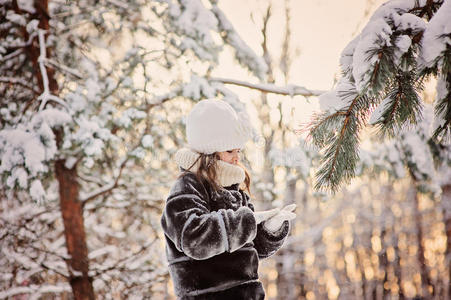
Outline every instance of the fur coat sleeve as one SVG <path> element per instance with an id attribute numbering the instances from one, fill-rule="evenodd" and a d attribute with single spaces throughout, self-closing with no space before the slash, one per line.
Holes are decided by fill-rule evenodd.
<path id="1" fill-rule="evenodd" d="M 166 235 L 174 244 L 179 251 L 196 260 L 204 260 L 225 252 L 232 252 L 242 247 L 246 244 L 253 241 L 257 234 L 257 225 L 252 210 L 246 206 L 242 206 L 236 210 L 228 209 L 220 209 L 214 212 L 209 206 L 209 194 L 204 187 L 197 179 L 194 174 L 188 173 L 179 178 L 174 185 L 167 200 L 161 222 L 164 231 Z"/>
<path id="2" fill-rule="evenodd" d="M 258 224 L 257 229 L 257 234 L 254 240 L 254 246 L 258 253 L 259 258 L 262 259 L 266 258 L 272 255 L 279 250 L 282 246 L 289 232 L 290 228 L 290 223 L 287 221 L 285 221 L 279 230 L 275 232 L 273 232 L 266 230 L 262 223 Z M 246 197 L 247 202 L 252 211 L 254 211 L 254 207 L 253 204 L 249 202 L 250 200 L 248 195 L 243 192 L 243 196 Z"/>

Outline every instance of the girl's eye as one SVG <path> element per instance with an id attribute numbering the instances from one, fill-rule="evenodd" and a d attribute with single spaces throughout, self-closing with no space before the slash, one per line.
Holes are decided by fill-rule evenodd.
<path id="1" fill-rule="evenodd" d="M 234 150 L 230 150 L 226 151 L 226 152 L 231 154 L 232 152 L 233 154 Z M 241 149 L 237 149 L 236 151 L 237 153 L 241 153 Z"/>

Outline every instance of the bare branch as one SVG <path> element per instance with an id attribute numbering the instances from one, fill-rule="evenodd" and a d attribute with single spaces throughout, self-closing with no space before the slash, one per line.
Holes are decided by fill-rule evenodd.
<path id="1" fill-rule="evenodd" d="M 96 277 L 102 274 L 112 270 L 117 270 L 120 266 L 121 264 L 125 264 L 129 261 L 134 259 L 135 257 L 143 252 L 152 246 L 158 239 L 157 237 L 150 242 L 146 245 L 143 246 L 138 250 L 134 253 L 123 258 L 117 261 L 114 265 L 105 268 L 94 270 L 90 270 L 95 272 L 95 275 L 92 277 Z"/>
<path id="2" fill-rule="evenodd" d="M 48 63 L 55 67 L 56 67 L 67 73 L 76 77 L 79 79 L 82 79 L 83 77 L 78 70 L 65 66 L 51 59 L 46 58 L 45 63 Z"/>
<path id="3" fill-rule="evenodd" d="M 49 81 L 45 64 L 46 59 L 46 55 L 45 36 L 44 38 L 45 30 L 39 30 L 39 39 L 40 51 L 40 55 L 38 59 L 40 70 L 42 76 L 44 92 L 37 98 L 42 101 L 39 108 L 39 111 L 43 110 L 46 104 L 50 100 L 56 102 L 60 104 L 69 110 L 68 106 L 66 104 L 63 100 L 56 96 L 50 93 L 49 85 Z"/>
<path id="4" fill-rule="evenodd" d="M 37 35 L 36 32 L 33 32 L 29 37 L 27 41 L 28 42 L 22 43 L 14 43 L 7 46 L 8 49 L 15 49 L 24 48 L 30 46 L 32 44 L 33 40 L 36 36 Z"/>
<path id="5" fill-rule="evenodd" d="M 326 92 L 325 91 L 319 90 L 310 90 L 304 87 L 295 85 L 288 85 L 284 87 L 277 86 L 273 84 L 255 84 L 243 81 L 231 79 L 222 78 L 218 78 L 214 77 L 215 78 L 209 78 L 210 81 L 219 82 L 224 84 L 228 84 L 240 86 L 249 88 L 259 90 L 263 92 L 283 95 L 294 96 L 302 96 L 307 97 L 314 96 L 318 96 Z"/>
<path id="6" fill-rule="evenodd" d="M 111 191 L 118 186 L 118 182 L 122 174 L 124 168 L 129 159 L 129 158 L 128 154 L 127 156 L 122 162 L 119 168 L 119 172 L 115 179 L 113 183 L 108 184 L 96 190 L 89 194 L 83 199 L 80 200 L 84 206 L 90 201 L 94 199 Z"/>
<path id="7" fill-rule="evenodd" d="M 24 49 L 20 48 L 11 53 L 7 55 L 0 58 L 0 61 L 6 61 L 15 57 L 16 56 L 20 55 L 23 51 L 23 50 Z"/>

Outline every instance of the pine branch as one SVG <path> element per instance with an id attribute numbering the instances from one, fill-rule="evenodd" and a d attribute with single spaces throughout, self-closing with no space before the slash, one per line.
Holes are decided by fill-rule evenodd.
<path id="1" fill-rule="evenodd" d="M 438 99 L 435 108 L 435 115 L 439 118 L 445 120 L 435 130 L 432 137 L 433 140 L 438 143 L 442 142 L 443 143 L 449 143 L 451 139 L 451 93 L 450 89 L 451 85 L 451 71 L 446 78 L 445 84 L 447 85 L 447 93 L 442 99 Z"/>
<path id="2" fill-rule="evenodd" d="M 314 115 L 313 120 L 309 126 L 307 127 L 307 131 L 309 131 L 314 143 L 318 147 L 323 147 L 326 143 L 327 140 L 331 137 L 332 133 L 331 131 L 333 127 L 334 122 L 336 122 L 338 117 L 342 117 L 347 115 L 347 111 L 338 111 L 329 115 L 328 112 L 321 114 Z"/>
<path id="3" fill-rule="evenodd" d="M 393 77 L 396 73 L 396 71 L 393 57 L 394 55 L 394 46 L 386 46 L 381 49 L 376 48 L 369 51 L 367 55 L 369 60 L 373 56 L 377 55 L 378 59 L 371 74 L 371 78 L 367 86 L 363 89 L 369 94 L 373 96 L 377 99 L 380 94 L 384 89 L 391 77 Z"/>
<path id="4" fill-rule="evenodd" d="M 310 127 L 310 132 L 309 136 L 313 138 L 313 142 L 319 147 L 325 147 L 324 154 L 321 160 L 321 166 L 316 175 L 317 181 L 315 185 L 315 189 L 320 189 L 336 191 L 340 183 L 349 181 L 354 175 L 355 166 L 358 160 L 359 130 L 365 122 L 366 111 L 369 109 L 369 98 L 363 94 L 357 94 L 355 88 L 347 91 L 342 91 L 338 93 L 339 97 L 346 103 L 350 98 L 351 100 L 347 108 L 340 110 L 329 115 L 327 113 L 317 116 Z"/>
<path id="5" fill-rule="evenodd" d="M 396 132 L 401 128 L 406 125 L 416 124 L 421 117 L 421 111 L 422 107 L 420 98 L 418 92 L 423 89 L 423 79 L 416 76 L 415 72 L 411 71 L 412 72 L 400 72 L 392 82 L 392 87 L 387 90 L 389 90 L 386 97 L 387 101 L 380 119 L 376 124 L 378 125 L 379 133 L 382 138 L 395 136 Z"/>
<path id="6" fill-rule="evenodd" d="M 353 177 L 355 164 L 358 157 L 357 154 L 356 147 L 358 144 L 358 138 L 354 135 L 356 132 L 356 122 L 353 110 L 358 100 L 359 96 L 357 96 L 353 101 L 347 110 L 345 119 L 343 121 L 339 134 L 334 139 L 332 143 L 328 146 L 322 159 L 322 165 L 316 175 L 317 179 L 315 186 L 316 189 L 329 188 L 334 192 L 343 179 L 346 181 Z"/>

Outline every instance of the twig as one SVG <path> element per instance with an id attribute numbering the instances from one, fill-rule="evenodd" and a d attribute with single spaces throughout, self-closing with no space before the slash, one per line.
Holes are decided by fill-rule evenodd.
<path id="1" fill-rule="evenodd" d="M 118 186 L 118 182 L 122 174 L 122 172 L 126 164 L 129 159 L 128 154 L 127 156 L 121 164 L 119 169 L 119 173 L 112 184 L 108 184 L 96 190 L 83 199 L 79 200 L 81 201 L 83 206 L 84 206 L 90 201 L 98 197 L 111 191 Z"/>
<path id="2" fill-rule="evenodd" d="M 78 79 L 82 79 L 83 77 L 78 71 L 78 70 L 62 65 L 51 59 L 48 58 L 44 61 L 47 62 L 53 66 L 58 68 L 78 78 Z"/>
<path id="3" fill-rule="evenodd" d="M 21 54 L 23 50 L 22 48 L 21 48 L 7 55 L 0 58 L 0 61 L 4 61 L 14 58 L 16 56 Z"/>

